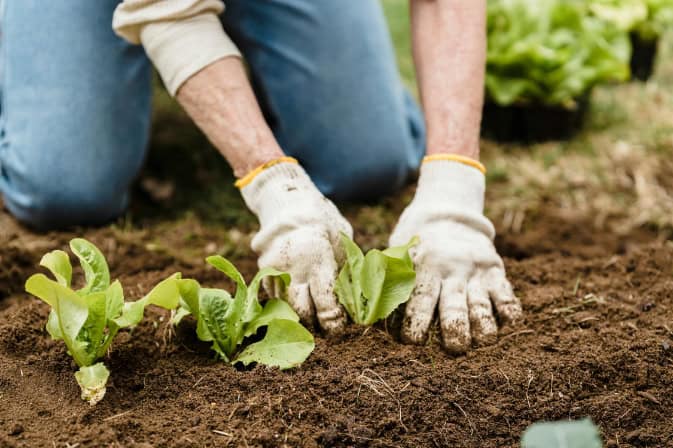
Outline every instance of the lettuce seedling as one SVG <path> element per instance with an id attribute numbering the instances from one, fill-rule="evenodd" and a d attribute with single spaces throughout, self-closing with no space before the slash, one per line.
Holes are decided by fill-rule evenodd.
<path id="1" fill-rule="evenodd" d="M 371 325 L 377 321 L 386 318 L 400 305 L 408 301 L 415 285 L 416 276 L 412 260 L 409 254 L 409 249 L 418 243 L 418 238 L 414 237 L 407 245 L 387 249 L 383 251 L 374 249 L 364 255 L 360 248 L 346 235 L 342 233 L 341 239 L 346 255 L 346 262 L 338 275 L 335 287 L 335 292 L 339 300 L 355 323 L 363 325 Z"/>
<path id="2" fill-rule="evenodd" d="M 96 246 L 86 240 L 78 238 L 70 241 L 70 248 L 79 260 L 85 276 L 85 287 L 75 291 L 71 288 L 72 268 L 69 257 L 64 251 L 56 250 L 45 254 L 39 263 L 53 273 L 55 281 L 42 274 L 35 274 L 28 279 L 25 286 L 26 291 L 47 303 L 51 308 L 46 328 L 53 340 L 63 340 L 70 354 L 79 367 L 75 377 L 82 391 L 82 398 L 93 405 L 103 398 L 110 372 L 100 360 L 106 354 L 119 329 L 136 326 L 143 318 L 145 307 L 152 304 L 168 309 L 176 308 L 179 301 L 179 284 L 180 274 L 175 274 L 159 283 L 143 298 L 134 302 L 125 302 L 122 286 L 118 280 L 110 284 L 110 274 L 106 260 Z"/>
<path id="3" fill-rule="evenodd" d="M 271 299 L 262 307 L 258 299 L 260 284 L 265 277 L 277 277 L 287 286 L 290 281 L 290 275 L 270 268 L 261 269 L 248 286 L 245 282 L 244 278 L 232 263 L 220 256 L 210 256 L 206 261 L 235 282 L 237 286 L 233 299 L 227 291 L 220 289 L 201 288 L 195 280 L 183 280 L 179 282 L 181 295 L 180 304 L 173 321 L 177 325 L 183 317 L 190 314 L 196 318 L 197 325 L 196 332 L 200 340 L 212 343 L 212 348 L 220 359 L 233 364 L 240 362 L 246 365 L 254 362 L 283 369 L 295 367 L 302 363 L 314 349 L 314 337 L 299 322 L 299 318 L 292 308 L 285 302 L 277 299 Z M 266 327 L 266 333 L 262 340 L 243 347 L 246 339 L 256 334 L 262 327 Z"/>
<path id="4" fill-rule="evenodd" d="M 602 448 L 602 443 L 598 429 L 589 418 L 578 421 L 565 421 L 536 423 L 530 426 L 525 432 L 522 437 L 521 444 L 521 448 Z"/>

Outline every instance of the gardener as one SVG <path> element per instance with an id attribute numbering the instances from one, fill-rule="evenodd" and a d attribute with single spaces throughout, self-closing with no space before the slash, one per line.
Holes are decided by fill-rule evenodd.
<path id="1" fill-rule="evenodd" d="M 385 22 L 378 0 L 228 0 L 226 13 L 221 0 L 75 0 L 63 1 L 24 0 L 4 2 L 2 28 L 2 133 L 0 186 L 7 208 L 20 220 L 39 229 L 105 222 L 121 214 L 127 205 L 129 188 L 145 157 L 150 122 L 151 83 L 150 58 L 171 93 L 232 166 L 245 202 L 262 224 L 252 244 L 261 265 L 288 271 L 293 276 L 287 299 L 306 321 L 316 318 L 327 333 L 343 327 L 346 317 L 334 297 L 333 284 L 342 253 L 338 232 L 352 233 L 351 227 L 327 197 L 343 200 L 372 198 L 397 191 L 420 165 L 417 193 L 392 233 L 390 244 L 399 246 L 418 234 L 421 242 L 413 252 L 418 275 L 416 288 L 408 304 L 402 335 L 406 342 L 423 343 L 438 306 L 444 346 L 450 351 L 463 352 L 473 343 L 490 343 L 497 335 L 496 313 L 504 322 L 520 315 L 520 306 L 506 278 L 503 264 L 493 245 L 494 227 L 483 214 L 485 168 L 479 162 L 479 129 L 485 61 L 485 0 L 411 0 L 414 53 L 426 121 L 400 82 Z M 242 57 L 251 71 L 252 88 Z"/>

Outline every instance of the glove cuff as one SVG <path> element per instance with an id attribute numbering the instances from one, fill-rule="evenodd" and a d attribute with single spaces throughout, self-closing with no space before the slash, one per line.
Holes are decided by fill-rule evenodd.
<path id="1" fill-rule="evenodd" d="M 257 167 L 244 176 L 237 180 L 234 184 L 234 186 L 240 189 L 248 185 L 261 173 L 269 168 L 281 163 L 291 163 L 298 164 L 298 161 L 294 157 L 283 156 L 265 163 Z"/>
<path id="2" fill-rule="evenodd" d="M 465 164 L 452 161 L 442 160 L 422 164 L 415 199 L 425 202 L 442 204 L 442 209 L 448 205 L 452 209 L 479 214 L 483 214 L 485 189 L 485 176 L 478 170 Z"/>
<path id="3" fill-rule="evenodd" d="M 439 161 L 451 161 L 461 163 L 479 170 L 482 174 L 486 174 L 487 171 L 485 166 L 479 161 L 475 159 L 468 157 L 456 154 L 436 154 L 432 155 L 424 156 L 423 163 Z"/>
<path id="4" fill-rule="evenodd" d="M 263 222 L 273 214 L 277 214 L 285 208 L 296 208 L 307 202 L 307 195 L 321 195 L 303 168 L 293 158 L 281 158 L 270 162 L 258 168 L 239 181 L 243 181 L 252 176 L 243 186 L 239 187 L 243 198 L 249 209 Z"/>

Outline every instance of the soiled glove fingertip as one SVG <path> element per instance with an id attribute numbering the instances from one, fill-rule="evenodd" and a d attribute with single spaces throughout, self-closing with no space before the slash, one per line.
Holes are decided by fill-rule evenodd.
<path id="1" fill-rule="evenodd" d="M 400 336 L 403 343 L 414 345 L 421 345 L 426 342 L 428 334 L 428 329 L 425 323 L 425 319 L 421 320 L 413 317 L 407 317 L 404 322 Z"/>
<path id="2" fill-rule="evenodd" d="M 402 343 L 410 345 L 422 345 L 425 343 L 426 337 L 422 335 L 415 334 L 411 334 L 406 332 L 401 332 L 400 336 Z"/>
<path id="3" fill-rule="evenodd" d="M 315 327 L 315 310 L 310 298 L 308 284 L 304 283 L 300 284 L 291 285 L 287 293 L 287 300 L 290 305 L 295 311 L 303 324 L 309 327 Z"/>
<path id="4" fill-rule="evenodd" d="M 485 318 L 472 320 L 470 324 L 472 333 L 472 341 L 475 346 L 480 347 L 491 345 L 497 342 L 497 335 L 498 329 L 494 318 L 491 315 L 490 318 Z"/>
<path id="5" fill-rule="evenodd" d="M 469 325 L 466 322 L 462 321 L 456 321 L 442 326 L 442 345 L 446 352 L 453 355 L 464 355 L 471 346 L 472 339 L 470 333 Z"/>
<path id="6" fill-rule="evenodd" d="M 325 321 L 321 321 L 321 327 L 325 333 L 329 338 L 337 337 L 343 333 L 346 327 L 346 319 L 343 315 L 338 318 Z"/>
<path id="7" fill-rule="evenodd" d="M 472 342 L 475 347 L 483 347 L 493 345 L 497 342 L 497 333 L 490 333 L 488 334 L 481 334 L 472 337 Z"/>
<path id="8" fill-rule="evenodd" d="M 514 303 L 501 306 L 498 310 L 499 316 L 504 324 L 512 325 L 516 323 L 523 317 L 523 313 L 522 309 L 521 304 L 517 302 L 518 303 Z"/>

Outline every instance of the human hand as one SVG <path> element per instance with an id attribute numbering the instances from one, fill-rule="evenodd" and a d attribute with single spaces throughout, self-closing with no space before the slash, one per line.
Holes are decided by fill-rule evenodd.
<path id="1" fill-rule="evenodd" d="M 265 169 L 255 176 L 249 184 L 241 187 L 241 192 L 246 203 L 252 212 L 256 214 L 260 222 L 260 230 L 252 240 L 252 248 L 259 256 L 259 268 L 272 267 L 291 274 L 291 283 L 288 289 L 284 289 L 282 282 L 268 282 L 263 285 L 271 296 L 286 299 L 305 323 L 313 324 L 316 317 L 321 327 L 330 334 L 343 328 L 346 322 L 345 315 L 334 294 L 334 286 L 339 266 L 345 257 L 340 243 L 339 232 L 343 232 L 352 237 L 352 228 L 332 202 L 322 195 L 302 168 L 292 158 Z"/>
<path id="2" fill-rule="evenodd" d="M 488 344 L 496 341 L 498 328 L 494 311 L 502 322 L 512 322 L 521 316 L 521 306 L 506 276 L 504 265 L 493 244 L 495 232 L 492 224 L 483 214 L 485 178 L 478 168 L 451 160 L 430 160 L 422 165 L 417 191 L 413 200 L 403 213 L 390 239 L 390 246 L 403 244 L 416 234 L 421 242 L 411 250 L 417 272 L 417 284 L 407 305 L 401 338 L 408 343 L 421 343 L 425 340 L 436 309 L 438 306 L 443 346 L 451 353 L 463 353 L 473 344 Z"/>

